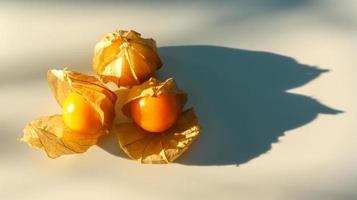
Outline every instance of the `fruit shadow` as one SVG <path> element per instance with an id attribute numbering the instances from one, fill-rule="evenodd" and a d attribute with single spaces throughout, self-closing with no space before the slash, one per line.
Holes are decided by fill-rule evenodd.
<path id="1" fill-rule="evenodd" d="M 163 68 L 158 71 L 158 77 L 163 79 L 174 77 L 180 88 L 187 92 L 189 96 L 187 107 L 194 107 L 201 123 L 201 132 L 199 137 L 192 145 L 176 162 L 187 165 L 240 165 L 270 150 L 272 143 L 278 142 L 278 137 L 283 136 L 286 131 L 300 127 L 314 120 L 318 114 L 336 114 L 342 112 L 326 106 L 311 97 L 287 92 L 287 90 L 301 86 L 316 78 L 321 74 L 329 71 L 299 63 L 290 57 L 267 52 L 252 51 L 215 46 L 171 46 L 159 48 L 159 52 L 164 64 Z"/>

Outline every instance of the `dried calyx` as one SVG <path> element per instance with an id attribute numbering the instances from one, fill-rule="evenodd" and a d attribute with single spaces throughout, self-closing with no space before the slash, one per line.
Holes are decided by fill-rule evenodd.
<path id="1" fill-rule="evenodd" d="M 152 39 L 142 38 L 140 34 L 134 31 L 127 31 L 119 30 L 105 35 L 104 35 L 99 42 L 95 45 L 93 64 L 93 68 L 100 77 L 105 83 L 109 82 L 113 82 L 119 86 L 128 86 L 137 85 L 149 79 L 162 65 L 160 58 L 157 52 L 156 42 Z"/>

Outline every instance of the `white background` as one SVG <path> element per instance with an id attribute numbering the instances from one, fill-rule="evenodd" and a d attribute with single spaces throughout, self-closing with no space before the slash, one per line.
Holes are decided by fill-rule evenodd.
<path id="1" fill-rule="evenodd" d="M 262 1 L 205 1 L 196 2 L 184 1 L 180 3 L 164 1 L 122 3 L 113 1 L 72 3 L 72 1 L 54 2 L 37 1 L 31 2 L 0 1 L 0 199 L 165 199 L 294 199 L 356 199 L 357 173 L 357 103 L 356 78 L 357 26 L 356 1 L 308 0 L 296 1 L 270 0 Z M 233 105 L 220 104 L 219 98 L 206 98 L 210 88 L 202 88 L 206 84 L 211 85 L 216 82 L 228 83 L 221 77 L 215 77 L 214 70 L 209 76 L 211 82 L 193 85 L 194 77 L 178 78 L 178 84 L 191 95 L 190 105 L 194 106 L 200 118 L 202 127 L 201 137 L 177 163 L 168 165 L 142 165 L 127 159 L 116 147 L 114 138 L 109 138 L 102 142 L 104 147 L 93 146 L 86 154 L 61 157 L 55 160 L 50 159 L 41 151 L 30 147 L 17 141 L 26 123 L 39 116 L 59 113 L 60 109 L 49 90 L 46 79 L 47 69 L 67 67 L 91 73 L 92 48 L 100 36 L 117 28 L 138 30 L 146 37 L 156 38 L 159 47 L 182 45 L 209 45 L 241 49 L 238 54 L 248 50 L 266 52 L 273 58 L 281 59 L 282 55 L 301 63 L 294 67 L 309 65 L 329 71 L 295 88 L 290 88 L 289 93 L 300 94 L 314 102 L 344 113 L 336 114 L 309 113 L 314 117 L 291 128 L 283 128 L 276 139 L 263 150 L 253 153 L 246 161 L 234 156 L 235 152 L 223 152 L 237 148 L 225 147 L 222 142 L 207 142 L 209 137 L 219 140 L 219 135 L 228 136 L 240 123 L 221 125 L 234 116 L 244 121 L 247 117 L 241 116 Z M 185 64 L 185 60 L 176 57 L 164 48 L 160 48 L 165 64 Z M 244 89 L 244 86 L 221 84 L 223 94 L 233 93 L 236 87 Z M 216 101 L 214 111 L 222 105 L 222 113 L 213 113 L 206 109 L 212 99 Z M 235 69 L 217 65 L 217 73 L 235 74 Z M 284 114 L 289 113 L 289 106 L 294 107 L 302 104 L 295 102 L 284 106 Z M 234 145 L 240 133 L 234 138 L 224 138 L 228 145 Z M 260 119 L 266 114 L 253 109 L 252 115 Z M 262 126 L 266 121 L 258 120 L 248 126 Z M 205 155 L 203 149 L 209 149 L 210 154 L 217 150 L 217 156 Z M 164 75 L 171 74 L 169 66 L 163 66 Z M 307 109 L 298 112 L 303 116 L 312 111 Z M 281 124 L 289 124 L 289 119 L 280 119 Z M 219 96 L 221 91 L 216 90 L 210 95 Z M 211 65 L 201 56 L 203 65 Z M 274 113 L 269 113 L 269 119 L 275 119 Z M 244 150 L 236 155 L 245 155 L 244 148 L 236 147 Z M 195 157 L 205 161 L 197 164 Z M 222 103 L 229 97 L 222 95 Z M 277 128 L 280 122 L 275 122 L 273 129 Z M 280 91 L 280 95 L 286 97 L 287 93 Z M 177 72 L 180 77 L 180 68 L 171 72 Z M 252 91 L 252 95 L 257 94 L 262 91 Z M 220 157 L 228 161 L 221 163 Z M 232 114 L 226 112 L 231 107 Z M 253 79 L 255 85 L 260 81 Z M 284 76 L 283 72 L 275 77 Z M 248 147 L 249 151 L 257 147 Z M 267 63 L 267 67 L 275 67 Z"/>

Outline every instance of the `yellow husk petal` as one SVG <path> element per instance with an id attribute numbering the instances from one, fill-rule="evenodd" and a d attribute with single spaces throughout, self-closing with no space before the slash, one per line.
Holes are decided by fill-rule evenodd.
<path id="1" fill-rule="evenodd" d="M 113 131 L 117 134 L 117 138 L 121 148 L 123 149 L 130 158 L 137 160 L 142 163 L 151 164 L 159 164 L 170 163 L 172 162 L 188 149 L 189 145 L 198 137 L 200 129 L 199 122 L 192 108 L 184 112 L 183 112 L 172 128 L 162 133 L 158 134 L 154 134 L 146 131 L 137 126 L 135 123 L 123 123 L 114 126 Z"/>
<path id="2" fill-rule="evenodd" d="M 75 132 L 67 127 L 64 123 L 61 115 L 55 115 L 51 116 L 47 116 L 39 118 L 28 123 L 24 129 L 24 135 L 20 140 L 38 148 L 43 149 L 50 158 L 56 158 L 63 155 L 69 154 L 82 153 L 86 151 L 93 145 L 97 143 L 98 139 L 102 134 L 99 133 L 95 135 L 84 134 Z"/>
<path id="3" fill-rule="evenodd" d="M 72 92 L 76 92 L 85 98 L 96 110 L 99 114 L 101 118 L 102 124 L 104 129 L 108 129 L 110 128 L 115 115 L 114 108 L 116 99 L 116 95 L 108 89 L 97 78 L 76 72 L 70 71 L 65 69 L 63 70 L 48 70 L 48 81 L 51 89 L 58 103 L 62 106 L 63 103 L 68 95 Z"/>
<path id="4" fill-rule="evenodd" d="M 94 51 L 93 68 L 101 79 L 106 83 L 109 82 L 113 82 L 120 86 L 128 86 L 140 84 L 150 78 L 154 73 L 158 69 L 163 65 L 157 52 L 156 43 L 153 39 L 142 38 L 140 34 L 134 31 L 128 31 L 118 30 L 114 32 L 106 34 L 102 37 L 100 41 L 96 43 Z"/>

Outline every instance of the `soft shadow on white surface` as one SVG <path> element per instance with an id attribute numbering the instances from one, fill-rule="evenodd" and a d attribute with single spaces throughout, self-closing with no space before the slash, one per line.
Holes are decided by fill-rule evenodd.
<path id="1" fill-rule="evenodd" d="M 97 145 L 104 150 L 112 155 L 122 157 L 128 159 L 128 157 L 119 146 L 118 140 L 117 139 L 116 134 L 112 133 L 107 136 L 105 136 L 99 141 Z M 129 90 L 124 88 L 125 89 L 121 88 L 123 89 L 115 90 L 117 97 L 117 98 L 115 106 L 116 114 L 114 121 L 114 124 L 120 124 L 118 123 L 128 122 L 129 119 L 121 112 L 121 109 L 126 100 Z"/>
<path id="2" fill-rule="evenodd" d="M 158 49 L 165 65 L 158 73 L 160 78 L 175 77 L 179 86 L 189 94 L 189 107 L 193 106 L 199 118 L 202 128 L 201 135 L 188 151 L 177 162 L 189 165 L 224 165 L 231 164 L 240 165 L 270 150 L 272 143 L 278 142 L 278 138 L 283 135 L 285 131 L 297 128 L 314 120 L 318 114 L 336 114 L 342 112 L 324 105 L 311 97 L 290 93 L 286 91 L 305 84 L 328 71 L 298 63 L 292 58 L 267 52 L 252 51 L 214 46 L 171 46 Z"/>
<path id="3" fill-rule="evenodd" d="M 356 199 L 356 170 L 357 165 L 356 148 L 357 85 L 355 52 L 357 52 L 357 16 L 355 0 L 338 1 L 324 0 L 269 0 L 175 1 L 156 0 L 152 1 L 135 0 L 131 1 L 76 1 L 68 0 L 54 1 L 41 0 L 21 1 L 0 0 L 0 88 L 1 92 L 0 139 L 0 199 L 119 199 L 196 199 L 200 197 L 207 199 L 232 199 L 317 200 Z M 206 111 L 202 111 L 214 103 L 201 101 L 204 93 L 198 81 L 208 79 L 191 80 L 192 76 L 175 68 L 188 64 L 194 65 L 192 58 L 182 60 L 180 51 L 161 51 L 164 60 L 169 62 L 161 69 L 166 77 L 175 75 L 180 86 L 190 94 L 190 105 L 194 106 L 200 118 L 203 129 L 201 136 L 177 162 L 190 164 L 154 165 L 139 165 L 134 161 L 122 159 L 94 147 L 84 154 L 62 157 L 55 160 L 48 159 L 42 151 L 17 142 L 16 138 L 21 136 L 24 125 L 36 117 L 61 112 L 47 85 L 46 76 L 47 69 L 64 67 L 94 74 L 90 67 L 94 44 L 103 33 L 111 31 L 116 28 L 133 29 L 142 33 L 144 37 L 154 37 L 160 46 L 207 44 L 280 53 L 295 58 L 300 62 L 314 65 L 331 70 L 298 89 L 292 90 L 306 96 L 311 95 L 330 107 L 347 111 L 340 115 L 320 115 L 313 121 L 304 117 L 309 122 L 293 123 L 297 128 L 285 132 L 286 136 L 280 137 L 279 142 L 272 145 L 257 141 L 254 129 L 262 130 L 266 125 L 261 123 L 263 116 L 241 121 L 241 115 L 224 123 L 213 113 L 220 109 L 213 107 Z M 229 134 L 226 130 L 252 130 L 251 141 L 244 140 L 247 147 L 226 147 L 221 144 L 242 144 L 243 141 L 227 141 L 230 135 L 250 135 L 236 132 Z M 249 162 L 237 168 L 232 165 L 222 165 L 217 163 L 237 163 L 243 152 L 230 152 L 227 158 L 217 157 L 228 149 L 250 151 Z M 314 100 L 301 103 L 301 96 L 290 95 L 281 89 L 277 98 L 295 99 L 300 108 L 308 107 Z M 284 120 L 271 112 L 264 115 L 272 117 L 271 121 L 283 120 L 283 122 L 271 122 L 273 127 L 281 126 L 280 134 L 286 128 Z M 114 154 L 122 153 L 113 137 L 102 141 L 107 146 L 112 146 Z M 262 84 L 256 87 L 255 96 L 264 96 L 266 87 Z M 249 98 L 247 89 L 233 97 L 243 96 L 241 104 Z M 258 151 L 251 150 L 255 143 L 268 145 Z M 260 104 L 269 104 L 273 97 L 266 96 L 260 100 Z M 252 109 L 251 116 L 258 110 L 268 110 L 262 105 Z M 233 121 L 239 126 L 219 127 Z M 241 127 L 249 120 L 254 127 Z M 298 109 L 282 105 L 290 112 Z M 290 113 L 291 116 L 298 115 L 293 121 L 302 118 L 296 113 Z M 262 132 L 262 139 L 269 137 L 267 132 Z M 242 113 L 246 114 L 250 108 L 243 108 Z M 204 161 L 219 166 L 204 165 Z M 225 71 L 235 65 L 222 67 Z M 248 104 L 259 104 L 257 100 Z M 222 102 L 232 102 L 223 98 Z M 255 75 L 248 73 L 247 78 Z M 206 61 L 197 61 L 209 65 Z M 215 60 L 206 56 L 209 61 Z M 227 112 L 228 107 L 221 110 Z M 243 106 L 239 105 L 233 111 Z"/>

